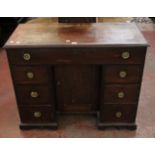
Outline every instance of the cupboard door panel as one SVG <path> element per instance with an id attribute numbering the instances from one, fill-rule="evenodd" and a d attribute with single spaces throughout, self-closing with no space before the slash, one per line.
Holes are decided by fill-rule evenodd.
<path id="1" fill-rule="evenodd" d="M 55 66 L 55 72 L 56 86 L 58 105 L 58 110 L 65 112 L 88 112 L 95 111 L 97 107 L 98 101 L 98 85 L 99 79 L 98 81 L 99 76 L 98 67 L 90 65 L 68 65 L 62 66 L 64 65 L 57 65 L 59 66 Z"/>

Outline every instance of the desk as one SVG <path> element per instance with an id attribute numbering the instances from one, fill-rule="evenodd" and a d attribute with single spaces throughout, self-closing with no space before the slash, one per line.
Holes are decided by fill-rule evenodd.
<path id="1" fill-rule="evenodd" d="M 139 96 L 143 72 L 145 57 L 148 45 L 138 28 L 133 24 L 123 23 L 125 24 L 117 23 L 114 24 L 110 23 L 103 24 L 99 23 L 93 24 L 23 24 L 19 25 L 4 47 L 6 49 L 12 77 L 21 121 L 20 126 L 21 129 L 39 128 L 47 128 L 56 129 L 58 125 L 57 115 L 69 113 L 75 114 L 76 113 L 80 114 L 84 113 L 91 114 L 95 114 L 97 119 L 97 125 L 99 129 L 103 129 L 107 127 L 119 127 L 132 129 L 136 129 L 136 124 L 135 122 Z"/>

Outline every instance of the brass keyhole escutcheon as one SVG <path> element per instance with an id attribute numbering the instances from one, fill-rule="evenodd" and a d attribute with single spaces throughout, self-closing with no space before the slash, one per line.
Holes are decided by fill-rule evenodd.
<path id="1" fill-rule="evenodd" d="M 37 111 L 38 112 L 34 112 L 34 117 L 36 118 L 40 118 L 42 114 L 41 112 Z"/>
<path id="2" fill-rule="evenodd" d="M 24 53 L 23 57 L 25 59 L 23 60 L 29 61 L 31 59 L 31 55 L 28 53 Z"/>
<path id="3" fill-rule="evenodd" d="M 27 78 L 29 79 L 33 79 L 34 77 L 34 73 L 30 71 L 26 73 Z"/>
<path id="4" fill-rule="evenodd" d="M 124 92 L 118 92 L 118 95 L 117 93 L 118 98 L 124 98 L 125 94 Z"/>
<path id="5" fill-rule="evenodd" d="M 115 116 L 118 118 L 121 118 L 122 117 L 122 113 L 120 112 L 116 112 Z"/>
<path id="6" fill-rule="evenodd" d="M 31 91 L 30 96 L 33 98 L 37 98 L 39 95 L 37 91 Z"/>
<path id="7" fill-rule="evenodd" d="M 123 59 L 127 59 L 130 58 L 130 53 L 126 51 L 122 53 L 121 56 Z"/>
<path id="8" fill-rule="evenodd" d="M 125 71 L 120 71 L 119 74 L 120 78 L 125 78 L 127 76 L 127 72 Z"/>

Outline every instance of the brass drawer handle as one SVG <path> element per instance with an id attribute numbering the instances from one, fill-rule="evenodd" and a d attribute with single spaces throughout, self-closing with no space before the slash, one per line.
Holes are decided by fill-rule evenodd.
<path id="1" fill-rule="evenodd" d="M 39 95 L 37 91 L 31 91 L 30 96 L 33 98 L 37 98 Z"/>
<path id="2" fill-rule="evenodd" d="M 130 58 L 130 53 L 126 51 L 127 52 L 123 52 L 121 55 L 121 56 L 123 59 L 127 59 Z"/>
<path id="3" fill-rule="evenodd" d="M 30 71 L 26 73 L 27 78 L 29 79 L 33 79 L 34 77 L 34 73 Z"/>
<path id="4" fill-rule="evenodd" d="M 29 61 L 31 59 L 31 55 L 28 53 L 24 53 L 23 57 L 25 59 L 23 60 Z"/>
<path id="5" fill-rule="evenodd" d="M 122 116 L 122 112 L 116 112 L 115 116 L 118 118 L 121 118 Z"/>
<path id="6" fill-rule="evenodd" d="M 125 78 L 127 76 L 127 72 L 125 71 L 121 71 L 120 70 L 119 75 L 121 78 Z"/>
<path id="7" fill-rule="evenodd" d="M 42 113 L 38 111 L 36 112 L 34 112 L 34 117 L 36 118 L 40 118 L 42 115 Z"/>
<path id="8" fill-rule="evenodd" d="M 125 94 L 124 92 L 118 92 L 117 96 L 118 94 L 118 98 L 124 98 Z"/>

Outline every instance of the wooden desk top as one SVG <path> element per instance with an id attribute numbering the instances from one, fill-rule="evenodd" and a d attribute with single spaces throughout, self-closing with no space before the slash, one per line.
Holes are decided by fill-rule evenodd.
<path id="1" fill-rule="evenodd" d="M 62 24 L 58 23 L 60 24 L 20 24 L 9 39 L 5 45 L 4 48 L 38 47 L 58 47 L 62 46 L 66 47 L 71 46 L 126 46 L 147 46 L 148 44 L 139 30 L 135 24 L 129 23 L 106 23 L 84 24 Z"/>

